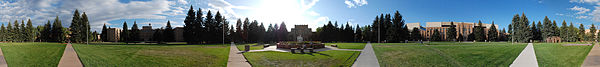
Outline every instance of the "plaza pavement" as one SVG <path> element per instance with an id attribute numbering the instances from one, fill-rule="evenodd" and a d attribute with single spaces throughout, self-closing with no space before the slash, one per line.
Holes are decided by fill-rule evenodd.
<path id="1" fill-rule="evenodd" d="M 539 67 L 538 64 L 537 59 L 536 57 L 534 48 L 532 43 L 528 43 L 528 44 L 519 55 L 513 62 L 510 66 L 511 67 Z"/>

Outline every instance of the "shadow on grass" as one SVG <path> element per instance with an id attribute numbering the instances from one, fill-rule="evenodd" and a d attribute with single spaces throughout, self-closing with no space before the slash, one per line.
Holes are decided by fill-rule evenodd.
<path id="1" fill-rule="evenodd" d="M 183 43 L 179 42 L 168 43 L 164 44 L 152 43 L 132 43 L 116 42 L 96 42 L 92 43 L 89 43 L 89 45 L 148 45 L 163 46 L 174 46 L 189 45 L 228 45 L 226 44 L 188 44 L 184 42 Z M 82 43 L 80 44 L 84 44 L 86 43 Z"/>
<path id="2" fill-rule="evenodd" d="M 294 54 L 307 54 L 312 56 L 316 56 L 313 54 L 317 54 L 325 56 L 332 57 L 331 55 L 326 54 L 318 52 L 300 52 L 298 53 L 291 53 Z"/>

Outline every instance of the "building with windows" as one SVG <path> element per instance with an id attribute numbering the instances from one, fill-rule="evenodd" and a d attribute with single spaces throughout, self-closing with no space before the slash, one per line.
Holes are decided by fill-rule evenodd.
<path id="1" fill-rule="evenodd" d="M 184 28 L 182 27 L 176 27 L 174 30 L 175 38 L 174 36 L 175 40 L 175 41 L 180 42 L 181 42 L 185 41 L 183 36 Z"/>
<path id="2" fill-rule="evenodd" d="M 312 36 L 312 32 L 311 28 L 308 28 L 308 25 L 295 25 L 295 27 L 291 29 L 290 33 L 291 32 L 289 35 L 291 35 L 292 39 L 297 39 L 298 35 L 299 36 L 303 37 L 301 38 L 305 40 L 310 40 L 312 39 L 308 38 Z"/>
<path id="3" fill-rule="evenodd" d="M 454 22 L 454 25 L 451 25 L 451 22 L 426 22 L 426 23 L 425 27 L 421 27 L 420 24 L 421 23 L 407 23 L 407 27 L 412 31 L 412 28 L 419 27 L 417 28 L 422 29 L 421 32 L 422 36 L 428 39 L 433 35 L 434 31 L 434 30 L 438 30 L 442 36 L 442 39 L 446 39 L 446 31 L 451 27 L 456 27 L 457 33 L 456 32 L 457 36 L 459 34 L 464 36 L 465 37 L 473 32 L 473 28 L 478 27 L 477 24 L 478 23 L 466 22 Z M 486 34 L 489 28 L 493 24 L 490 24 L 482 23 L 485 32 Z M 495 25 L 497 29 L 498 30 L 499 30 L 497 25 Z M 498 34 L 500 33 L 495 33 Z"/>
<path id="4" fill-rule="evenodd" d="M 155 31 L 153 30 L 151 24 L 147 25 L 149 26 L 142 26 L 142 28 L 139 33 L 140 33 L 139 36 L 140 39 L 145 42 L 152 41 L 153 35 Z"/>
<path id="5" fill-rule="evenodd" d="M 107 40 L 110 42 L 116 42 L 120 40 L 120 36 L 121 30 L 118 28 L 109 28 L 107 31 Z"/>

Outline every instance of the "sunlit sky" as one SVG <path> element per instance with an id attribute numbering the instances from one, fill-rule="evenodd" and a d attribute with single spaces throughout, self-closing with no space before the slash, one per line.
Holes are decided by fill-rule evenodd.
<path id="1" fill-rule="evenodd" d="M 76 9 L 87 13 L 93 30 L 99 31 L 103 23 L 111 27 L 121 28 L 123 22 L 127 21 L 130 27 L 134 20 L 141 26 L 151 24 L 156 28 L 164 27 L 167 21 L 171 21 L 174 26 L 183 26 L 183 21 L 190 6 L 194 6 L 194 10 L 202 9 L 204 14 L 209 10 L 215 13 L 218 11 L 226 16 L 231 25 L 234 25 L 236 20 L 246 18 L 262 22 L 266 25 L 285 22 L 288 29 L 297 24 L 305 24 L 314 29 L 324 24 L 328 21 L 337 21 L 339 25 L 349 23 L 354 26 L 358 24 L 362 26 L 371 24 L 375 16 L 385 13 L 394 13 L 397 9 L 403 16 L 407 23 L 420 23 L 424 26 L 425 22 L 446 22 L 450 21 L 461 22 L 476 22 L 480 20 L 484 23 L 490 23 L 493 21 L 502 28 L 506 28 L 515 14 L 525 13 L 528 18 L 532 21 L 542 21 L 544 16 L 548 16 L 552 20 L 572 22 L 576 24 L 584 24 L 588 26 L 592 24 L 600 24 L 600 0 L 0 0 L 0 23 L 6 24 L 15 20 L 21 20 L 32 19 L 35 25 L 42 25 L 49 20 L 53 20 L 55 16 L 59 16 L 62 21 L 64 27 L 70 25 L 73 11 Z"/>

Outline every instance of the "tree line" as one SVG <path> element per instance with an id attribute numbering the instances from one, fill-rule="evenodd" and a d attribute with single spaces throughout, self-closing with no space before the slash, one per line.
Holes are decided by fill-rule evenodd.
<path id="1" fill-rule="evenodd" d="M 26 24 L 25 25 L 24 20 L 21 20 L 20 26 L 18 20 L 15 20 L 13 24 L 10 23 L 10 22 L 6 25 L 2 24 L 0 28 L 0 41 L 9 42 L 67 42 L 72 41 L 70 42 L 80 43 L 88 41 L 97 41 L 98 38 L 94 36 L 100 33 L 94 32 L 88 32 L 90 31 L 89 22 L 87 16 L 84 11 L 83 15 L 80 15 L 78 10 L 75 10 L 73 19 L 70 27 L 66 28 L 62 26 L 62 22 L 57 15 L 52 23 L 49 19 L 48 22 L 43 25 L 35 26 L 32 25 L 32 20 L 28 19 Z M 66 37 L 69 36 L 69 38 Z"/>
<path id="2" fill-rule="evenodd" d="M 600 33 L 597 33 L 595 25 L 593 23 L 589 28 L 589 32 L 586 32 L 586 30 L 583 24 L 580 24 L 578 28 L 575 27 L 572 22 L 568 24 L 565 20 L 562 21 L 562 25 L 559 27 L 556 22 L 556 20 L 550 20 L 547 16 L 543 19 L 543 23 L 542 21 L 538 21 L 537 24 L 534 20 L 529 26 L 530 22 L 524 14 L 521 15 L 517 14 L 513 17 L 511 25 L 510 23 L 509 26 L 509 33 L 513 34 L 510 38 L 516 42 L 521 42 L 542 41 L 546 41 L 548 38 L 553 37 L 560 37 L 560 40 L 564 42 L 588 41 L 597 41 L 597 39 L 600 39 L 596 34 L 600 34 Z"/>

